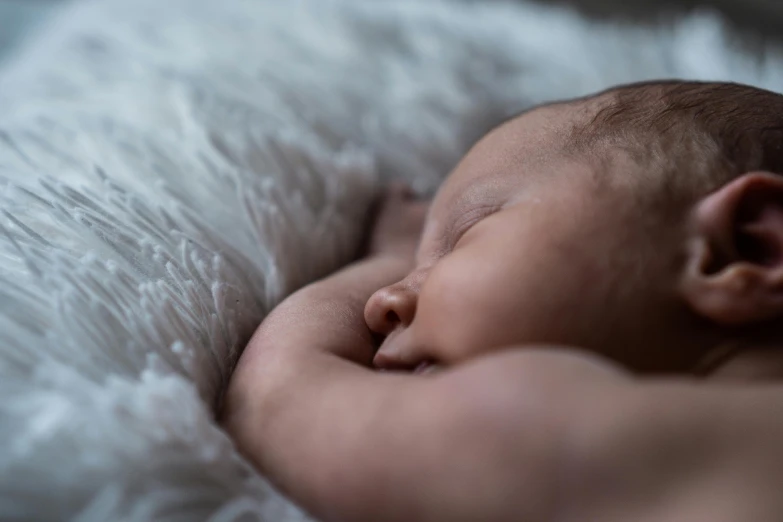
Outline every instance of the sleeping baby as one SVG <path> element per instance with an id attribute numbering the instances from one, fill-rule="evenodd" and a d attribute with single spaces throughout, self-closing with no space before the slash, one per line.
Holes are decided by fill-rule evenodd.
<path id="1" fill-rule="evenodd" d="M 241 452 L 292 499 L 323 521 L 560 521 L 783 521 L 783 390 L 775 382 L 783 373 L 783 152 L 783 95 L 734 84 L 659 82 L 619 87 L 591 97 L 541 106 L 510 119 L 482 138 L 459 164 L 428 205 L 398 187 L 390 191 L 379 206 L 366 256 L 347 268 L 290 296 L 265 319 L 241 357 L 226 396 L 222 420 Z"/>

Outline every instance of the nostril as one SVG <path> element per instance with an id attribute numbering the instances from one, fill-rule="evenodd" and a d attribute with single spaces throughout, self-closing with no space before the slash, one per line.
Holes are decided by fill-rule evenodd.
<path id="1" fill-rule="evenodd" d="M 385 315 L 385 321 L 387 325 L 391 327 L 395 326 L 401 322 L 399 317 L 394 310 L 389 310 Z"/>
<path id="2" fill-rule="evenodd" d="M 410 290 L 398 285 L 381 289 L 373 294 L 368 301 L 364 309 L 365 320 L 369 328 L 376 333 L 387 335 L 400 326 L 409 326 L 415 313 L 415 296 Z"/>

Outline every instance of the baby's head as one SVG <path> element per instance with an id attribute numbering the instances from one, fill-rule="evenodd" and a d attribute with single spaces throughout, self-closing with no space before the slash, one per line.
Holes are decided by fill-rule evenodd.
<path id="1" fill-rule="evenodd" d="M 433 201 L 418 252 L 416 268 L 404 280 L 376 292 L 365 307 L 369 326 L 386 337 L 375 359 L 379 367 L 407 369 L 428 361 L 448 365 L 506 346 L 538 344 L 578 346 L 598 352 L 640 372 L 687 372 L 703 365 L 727 346 L 755 347 L 783 345 L 783 243 L 783 178 L 772 173 L 783 173 L 783 96 L 740 85 L 669 82 L 620 87 L 589 98 L 541 106 L 505 122 L 477 143 L 445 182 Z"/>

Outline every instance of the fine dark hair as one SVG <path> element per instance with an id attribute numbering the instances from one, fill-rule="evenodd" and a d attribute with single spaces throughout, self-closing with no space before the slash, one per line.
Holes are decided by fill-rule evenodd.
<path id="1" fill-rule="evenodd" d="M 598 154 L 607 147 L 623 149 L 653 177 L 663 181 L 668 193 L 688 193 L 697 196 L 710 191 L 747 172 L 762 171 L 783 174 L 783 95 L 750 86 L 731 83 L 714 83 L 667 81 L 626 85 L 603 92 L 593 98 L 597 106 L 592 116 L 576 125 L 572 133 L 572 144 L 582 152 Z"/>

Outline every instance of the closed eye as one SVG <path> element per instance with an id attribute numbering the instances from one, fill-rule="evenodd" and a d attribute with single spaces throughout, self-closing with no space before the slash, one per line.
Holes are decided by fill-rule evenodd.
<path id="1" fill-rule="evenodd" d="M 446 238 L 444 254 L 454 249 L 464 235 L 474 226 L 479 222 L 489 216 L 501 210 L 502 205 L 483 205 L 474 208 L 464 213 L 448 227 L 444 236 Z"/>

